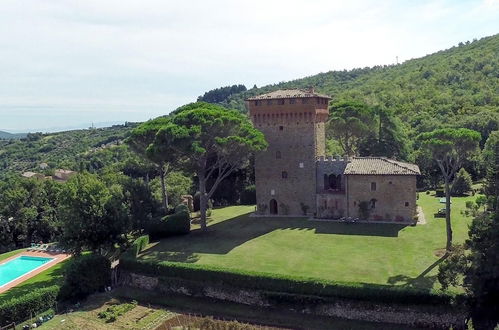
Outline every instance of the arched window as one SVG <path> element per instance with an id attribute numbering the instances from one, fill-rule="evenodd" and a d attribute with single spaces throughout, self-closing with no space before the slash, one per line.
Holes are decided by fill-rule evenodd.
<path id="1" fill-rule="evenodd" d="M 287 171 L 282 171 L 281 175 L 283 179 L 287 179 L 288 178 L 288 174 Z"/>
<path id="2" fill-rule="evenodd" d="M 281 159 L 281 152 L 280 151 L 276 151 L 276 159 Z"/>

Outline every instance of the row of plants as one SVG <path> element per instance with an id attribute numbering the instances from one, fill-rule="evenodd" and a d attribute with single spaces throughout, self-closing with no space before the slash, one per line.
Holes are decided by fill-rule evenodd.
<path id="1" fill-rule="evenodd" d="M 54 307 L 57 301 L 60 289 L 59 285 L 54 285 L 49 287 L 35 289 L 27 294 L 12 298 L 0 304 L 0 326 L 12 323 L 21 320 L 25 320 Z"/>
<path id="2" fill-rule="evenodd" d="M 452 304 L 461 297 L 452 293 L 447 293 L 436 291 L 422 291 L 411 288 L 365 283 L 332 281 L 294 276 L 228 269 L 206 265 L 171 262 L 158 262 L 143 260 L 138 260 L 134 258 L 122 258 L 119 263 L 122 270 L 146 275 L 159 277 L 166 281 L 178 279 L 206 284 L 226 286 L 270 292 L 278 292 L 301 295 L 309 295 L 332 298 L 343 298 L 386 303 L 409 304 Z"/>

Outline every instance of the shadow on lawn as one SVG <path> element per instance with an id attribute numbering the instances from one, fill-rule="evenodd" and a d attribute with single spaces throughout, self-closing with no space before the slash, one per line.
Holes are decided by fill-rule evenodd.
<path id="1" fill-rule="evenodd" d="M 140 256 L 144 259 L 153 258 L 163 260 L 182 262 L 194 262 L 198 260 L 197 253 L 214 254 L 225 254 L 248 241 L 275 231 L 284 230 L 311 230 L 318 234 L 398 237 L 398 232 L 406 226 L 399 224 L 379 224 L 345 223 L 310 221 L 305 218 L 251 218 L 248 213 L 208 226 L 208 232 L 202 232 L 198 229 L 193 231 L 187 236 L 167 238 L 161 241 L 154 247 L 145 251 Z"/>
<path id="2" fill-rule="evenodd" d="M 388 279 L 387 283 L 393 285 L 400 285 L 412 288 L 419 289 L 425 289 L 430 290 L 433 288 L 434 284 L 437 279 L 437 275 L 425 276 L 429 273 L 447 258 L 447 255 L 444 255 L 428 267 L 420 274 L 416 277 L 412 278 L 406 275 L 399 275 L 393 276 Z"/>

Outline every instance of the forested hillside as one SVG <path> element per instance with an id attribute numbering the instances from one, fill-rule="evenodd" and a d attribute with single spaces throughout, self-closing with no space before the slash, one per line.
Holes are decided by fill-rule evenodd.
<path id="1" fill-rule="evenodd" d="M 0 131 L 0 139 L 19 139 L 25 137 L 26 137 L 27 134 L 21 133 L 17 133 L 15 134 L 3 131 Z"/>
<path id="2" fill-rule="evenodd" d="M 50 168 L 63 168 L 75 170 L 79 170 L 81 162 L 89 158 L 92 151 L 96 152 L 101 149 L 112 145 L 121 144 L 124 138 L 133 127 L 133 124 L 117 125 L 112 127 L 99 129 L 76 130 L 72 131 L 45 134 L 39 133 L 30 133 L 26 137 L 19 140 L 0 140 L 0 178 L 14 172 L 21 172 L 31 170 L 39 170 L 40 163 L 47 163 Z"/>
<path id="3" fill-rule="evenodd" d="M 283 88 L 294 88 L 315 87 L 317 91 L 333 96 L 333 102 L 344 100 L 353 100 L 362 102 L 372 106 L 382 106 L 394 113 L 406 124 L 409 136 L 413 137 L 421 132 L 430 131 L 438 127 L 458 126 L 471 128 L 482 132 L 482 146 L 491 131 L 498 129 L 499 113 L 499 34 L 471 42 L 462 43 L 458 46 L 420 58 L 407 61 L 399 65 L 383 66 L 345 71 L 331 71 L 292 81 L 256 88 L 230 96 L 220 103 L 225 106 L 245 111 L 244 99 L 250 96 Z"/>

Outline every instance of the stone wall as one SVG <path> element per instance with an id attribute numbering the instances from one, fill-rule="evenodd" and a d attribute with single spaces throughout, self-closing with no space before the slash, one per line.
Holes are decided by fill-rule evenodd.
<path id="1" fill-rule="evenodd" d="M 348 209 L 348 216 L 361 218 L 359 211 L 359 203 L 363 201 L 369 202 L 374 199 L 375 201 L 375 207 L 369 209 L 369 220 L 391 221 L 398 222 L 412 223 L 416 214 L 416 199 L 417 195 L 416 188 L 416 177 L 407 175 L 347 175 Z M 376 187 L 375 191 L 371 190 L 371 183 L 375 183 Z"/>
<path id="2" fill-rule="evenodd" d="M 168 294 L 179 294 L 196 297 L 217 299 L 223 301 L 228 301 L 247 305 L 277 308 L 284 308 L 295 312 L 321 316 L 328 316 L 354 320 L 388 323 L 413 326 L 462 329 L 467 314 L 461 309 L 449 306 L 400 305 L 377 303 L 335 298 L 324 298 L 312 296 L 296 295 L 286 295 L 275 293 L 241 289 L 228 286 L 214 285 L 176 279 L 166 279 L 160 280 L 156 278 L 132 273 L 123 273 L 123 281 L 125 285 L 146 290 Z"/>
<path id="3" fill-rule="evenodd" d="M 249 103 L 249 111 L 255 127 L 263 133 L 269 145 L 268 150 L 255 154 L 255 178 L 257 205 L 260 214 L 271 214 L 271 201 L 275 200 L 278 215 L 284 215 L 299 216 L 303 215 L 302 205 L 308 206 L 307 215 L 313 215 L 315 211 L 316 199 L 316 181 L 315 160 L 317 156 L 324 155 L 325 149 L 325 127 L 324 123 L 327 118 L 327 104 L 322 99 L 306 98 L 307 103 L 302 103 L 302 99 L 297 98 L 292 105 L 288 99 L 284 100 L 285 104 L 278 104 L 276 100 L 267 100 L 274 102 L 268 105 L 265 99 L 258 107 L 253 103 Z"/>

